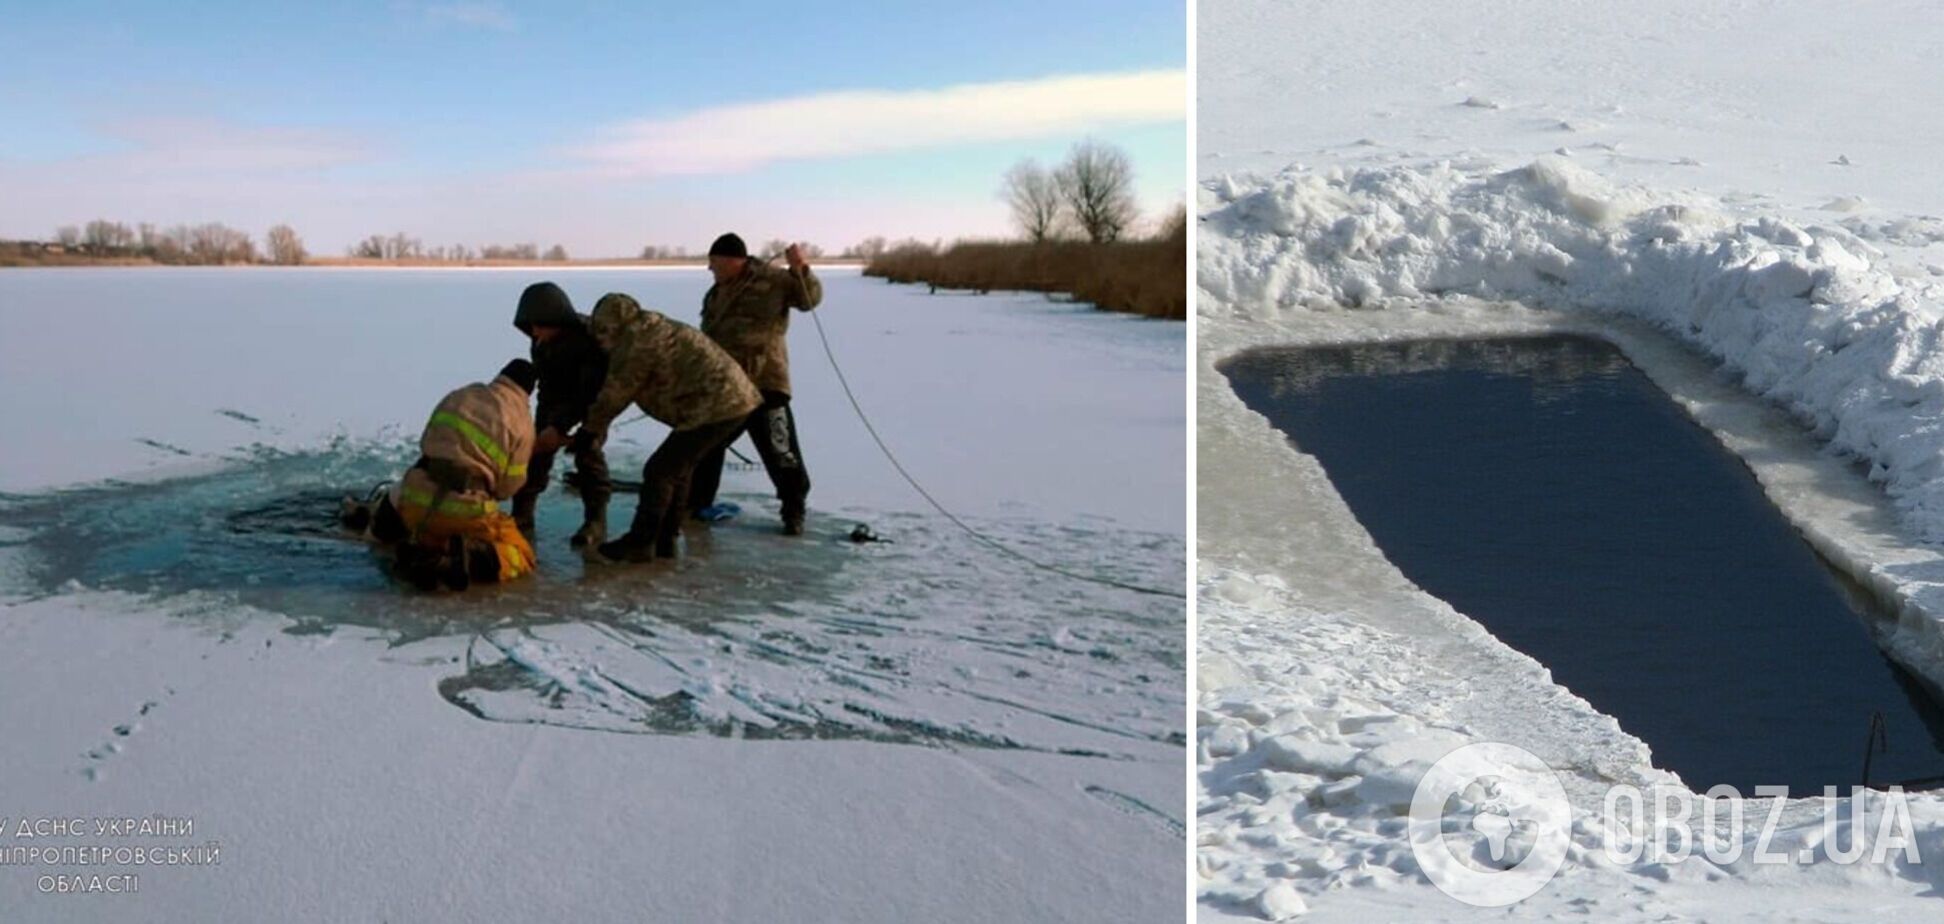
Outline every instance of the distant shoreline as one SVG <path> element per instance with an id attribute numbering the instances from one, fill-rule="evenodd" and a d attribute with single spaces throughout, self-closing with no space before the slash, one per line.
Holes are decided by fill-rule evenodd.
<path id="1" fill-rule="evenodd" d="M 563 261 L 484 259 L 461 261 L 441 261 L 425 259 L 390 260 L 344 257 L 326 257 L 310 259 L 298 264 L 242 263 L 210 264 L 172 264 L 139 257 L 114 257 L 92 258 L 75 255 L 53 255 L 39 262 L 0 261 L 0 269 L 87 268 L 167 268 L 200 269 L 329 268 L 380 269 L 517 269 L 686 268 L 703 269 L 707 265 L 704 259 L 666 260 L 644 260 L 631 258 L 585 259 Z M 821 258 L 813 261 L 814 265 L 861 267 L 866 263 L 862 258 Z"/>

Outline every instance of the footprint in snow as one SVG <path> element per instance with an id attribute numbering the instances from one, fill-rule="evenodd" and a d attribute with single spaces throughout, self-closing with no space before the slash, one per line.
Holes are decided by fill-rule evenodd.
<path id="1" fill-rule="evenodd" d="M 160 704 L 150 699 L 138 707 L 137 718 L 114 726 L 107 740 L 83 754 L 91 762 L 81 770 L 82 775 L 91 782 L 99 781 L 103 775 L 103 763 L 123 751 L 128 741 L 143 730 L 143 724 L 139 719 L 153 711 Z"/>

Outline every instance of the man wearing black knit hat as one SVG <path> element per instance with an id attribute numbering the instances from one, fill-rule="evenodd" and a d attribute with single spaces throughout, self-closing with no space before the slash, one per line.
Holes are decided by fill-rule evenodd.
<path id="1" fill-rule="evenodd" d="M 774 268 L 766 261 L 751 260 L 741 237 L 731 233 L 720 236 L 709 248 L 709 266 L 715 282 L 704 296 L 700 327 L 740 364 L 762 394 L 764 403 L 749 417 L 743 431 L 751 437 L 780 499 L 785 534 L 802 534 L 810 481 L 801 452 L 791 405 L 787 336 L 791 309 L 810 311 L 821 302 L 822 286 L 803 256 L 801 245 L 791 244 L 784 252 L 787 268 Z M 697 510 L 713 505 L 728 444 L 700 462 L 692 478 L 691 505 Z"/>

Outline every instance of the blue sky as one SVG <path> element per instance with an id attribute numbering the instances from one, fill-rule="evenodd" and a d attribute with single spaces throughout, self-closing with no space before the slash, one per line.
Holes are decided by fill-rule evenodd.
<path id="1" fill-rule="evenodd" d="M 432 243 L 561 242 L 578 255 L 626 255 L 649 243 L 701 246 L 724 226 L 754 238 L 793 237 L 837 249 L 869 234 L 928 238 L 1007 233 L 996 191 L 1002 171 L 1024 156 L 1051 162 L 1088 135 L 1124 147 L 1134 161 L 1142 207 L 1155 214 L 1183 200 L 1186 172 L 1185 4 L 1178 2 L 1052 2 L 936 4 L 747 4 L 734 11 L 702 3 L 390 2 L 359 4 L 8 4 L 0 40 L 0 237 L 48 237 L 56 226 L 101 217 L 168 224 L 219 220 L 257 233 L 278 220 L 294 224 L 316 252 L 333 253 L 367 233 L 405 230 Z"/>

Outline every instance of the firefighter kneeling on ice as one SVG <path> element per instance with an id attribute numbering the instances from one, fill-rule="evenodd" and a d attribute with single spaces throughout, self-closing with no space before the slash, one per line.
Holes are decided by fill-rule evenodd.
<path id="1" fill-rule="evenodd" d="M 535 552 L 512 518 L 498 504 L 514 496 L 523 485 L 536 437 L 529 401 L 537 376 L 530 361 L 517 359 L 507 364 L 491 383 L 473 383 L 449 393 L 436 407 L 420 438 L 422 456 L 391 488 L 366 505 L 347 501 L 344 524 L 395 550 L 395 572 L 423 590 L 435 590 L 441 584 L 462 591 L 474 582 L 493 583 L 517 579 L 535 570 Z"/>

